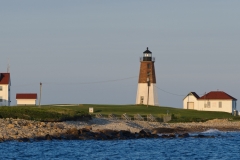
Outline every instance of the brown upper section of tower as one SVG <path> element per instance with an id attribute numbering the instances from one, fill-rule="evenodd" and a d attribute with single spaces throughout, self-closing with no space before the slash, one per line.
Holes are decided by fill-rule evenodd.
<path id="1" fill-rule="evenodd" d="M 138 83 L 148 83 L 148 79 L 150 83 L 156 83 L 155 69 L 154 64 L 154 58 L 152 56 L 152 52 L 148 50 L 148 47 L 147 49 L 144 53 L 143 51 L 143 57 L 141 57 L 140 71 L 139 75 L 139 79 Z"/>

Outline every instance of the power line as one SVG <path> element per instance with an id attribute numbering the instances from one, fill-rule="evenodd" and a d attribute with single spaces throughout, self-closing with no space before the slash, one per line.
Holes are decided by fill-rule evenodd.
<path id="1" fill-rule="evenodd" d="M 182 95 L 169 92 L 160 88 L 157 86 L 156 86 L 158 89 L 166 93 L 171 94 L 177 96 L 185 96 L 187 95 Z"/>
<path id="2" fill-rule="evenodd" d="M 101 81 L 89 82 L 83 82 L 69 83 L 70 82 L 66 83 L 52 82 L 43 82 L 46 86 L 46 84 L 49 85 L 47 84 L 60 85 L 76 85 L 87 84 L 91 84 L 104 83 L 113 82 L 126 80 L 131 79 L 138 77 L 139 76 L 134 76 L 130 77 L 118 79 L 108 80 Z M 27 84 L 17 85 L 13 87 L 19 87 L 30 86 L 35 85 L 38 83 L 34 84 L 36 83 L 32 84 L 34 83 L 30 84 Z"/>
<path id="3" fill-rule="evenodd" d="M 44 82 L 41 84 L 50 85 L 50 84 L 57 85 L 75 85 L 90 84 L 105 83 L 114 82 L 126 80 L 131 79 L 138 77 L 139 76 L 133 76 L 131 77 L 124 78 L 118 79 L 106 80 L 102 81 L 88 82 L 84 82 L 70 83 L 66 83 L 50 82 Z M 157 86 L 156 86 L 158 89 L 166 93 L 176 96 L 186 96 L 185 94 L 183 95 L 178 94 L 170 92 L 160 88 Z M 32 84 L 27 84 L 17 85 L 13 87 L 18 87 L 31 86 L 35 85 L 38 83 L 34 84 L 36 83 L 30 83 Z M 204 94 L 200 94 L 200 95 L 204 95 L 205 93 Z"/>
<path id="4" fill-rule="evenodd" d="M 188 95 L 182 95 L 174 93 L 169 92 L 160 88 L 157 86 L 156 86 L 158 89 L 166 93 L 171 94 L 176 96 L 180 96 L 184 97 Z M 200 94 L 200 96 L 205 95 L 205 92 L 204 94 Z"/>
<path id="5" fill-rule="evenodd" d="M 123 78 L 119 79 L 107 80 L 102 81 L 88 82 L 83 82 L 69 83 L 63 83 L 49 82 L 44 82 L 44 84 L 50 84 L 61 85 L 65 84 L 63 85 L 74 85 L 89 84 L 104 83 L 113 82 L 126 80 L 131 79 L 138 77 L 139 76 L 135 76 L 131 77 Z"/>

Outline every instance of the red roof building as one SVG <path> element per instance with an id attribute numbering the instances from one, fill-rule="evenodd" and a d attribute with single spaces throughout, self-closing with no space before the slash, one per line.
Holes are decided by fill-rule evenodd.
<path id="1" fill-rule="evenodd" d="M 0 84 L 6 84 L 6 85 L 10 83 L 10 73 L 0 73 Z"/>
<path id="2" fill-rule="evenodd" d="M 37 93 L 17 93 L 16 95 L 17 105 L 36 105 L 37 97 Z"/>
<path id="3" fill-rule="evenodd" d="M 10 96 L 11 95 L 10 92 L 11 81 L 10 78 L 10 73 L 0 73 L 0 106 L 10 106 L 11 99 Z"/>
<path id="4" fill-rule="evenodd" d="M 218 99 L 225 100 L 229 99 L 233 100 L 237 100 L 237 99 L 222 91 L 212 91 L 208 93 L 197 99 L 202 100 L 209 99 L 213 99 L 217 100 Z"/>
<path id="5" fill-rule="evenodd" d="M 37 99 L 37 93 L 17 93 L 16 95 L 16 99 Z"/>
<path id="6" fill-rule="evenodd" d="M 190 109 L 206 111 L 216 111 L 232 113 L 233 114 L 237 109 L 237 99 L 230 95 L 222 91 L 212 91 L 200 97 L 194 92 L 190 92 L 183 100 L 183 108 L 186 109 Z"/>

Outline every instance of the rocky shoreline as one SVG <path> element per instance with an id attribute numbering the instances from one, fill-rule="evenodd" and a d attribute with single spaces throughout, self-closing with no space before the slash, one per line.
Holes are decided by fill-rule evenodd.
<path id="1" fill-rule="evenodd" d="M 188 137 L 201 138 L 214 138 L 214 136 L 205 136 L 199 133 L 211 129 L 217 129 L 221 131 L 240 131 L 240 122 L 238 121 L 234 122 L 223 119 L 218 119 L 209 121 L 202 123 L 163 123 L 157 122 L 135 121 L 114 120 L 106 119 L 99 119 L 95 118 L 91 120 L 87 121 L 77 121 L 55 122 L 45 122 L 33 121 L 18 119 L 6 118 L 8 119 L 0 119 L 0 142 L 9 141 L 15 140 L 21 142 L 33 141 L 48 140 L 92 140 L 90 139 L 99 140 L 122 140 L 127 139 L 150 138 L 184 138 Z M 190 136 L 189 132 L 190 134 L 195 132 L 199 134 L 194 136 Z"/>

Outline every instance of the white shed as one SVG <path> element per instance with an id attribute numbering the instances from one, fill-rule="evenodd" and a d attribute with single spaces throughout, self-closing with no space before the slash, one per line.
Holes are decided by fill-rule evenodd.
<path id="1" fill-rule="evenodd" d="M 193 109 L 197 110 L 198 108 L 198 100 L 199 96 L 194 92 L 191 92 L 184 98 L 183 103 L 183 108 L 186 109 Z"/>
<path id="2" fill-rule="evenodd" d="M 36 105 L 37 95 L 36 93 L 20 93 L 16 94 L 17 105 Z"/>

